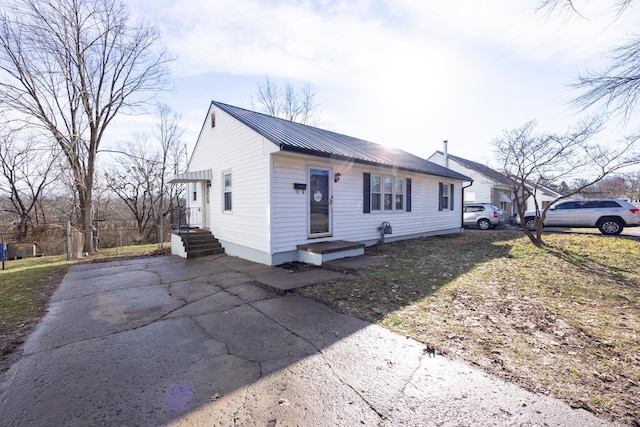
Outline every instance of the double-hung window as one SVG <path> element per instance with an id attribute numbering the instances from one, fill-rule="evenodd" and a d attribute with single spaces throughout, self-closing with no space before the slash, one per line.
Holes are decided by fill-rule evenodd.
<path id="1" fill-rule="evenodd" d="M 370 201 L 371 205 L 370 209 L 373 211 L 381 211 L 381 176 L 371 175 L 371 190 Z"/>
<path id="2" fill-rule="evenodd" d="M 225 172 L 224 175 L 224 211 L 232 211 L 232 176 L 231 172 Z"/>
<path id="3" fill-rule="evenodd" d="M 440 182 L 438 185 L 439 196 L 438 201 L 438 208 L 440 211 L 445 210 L 454 210 L 454 184 Z"/>
<path id="4" fill-rule="evenodd" d="M 411 211 L 411 179 L 391 176 L 378 175 L 363 173 L 363 213 L 369 213 L 378 211 Z"/>
<path id="5" fill-rule="evenodd" d="M 448 209 L 449 205 L 449 196 L 450 198 L 449 191 L 449 187 L 446 185 L 443 186 L 442 197 L 442 205 L 444 209 Z"/>
<path id="6" fill-rule="evenodd" d="M 393 210 L 393 177 L 385 176 L 384 179 L 384 210 Z"/>
<path id="7" fill-rule="evenodd" d="M 395 187 L 394 191 L 395 195 L 395 210 L 403 210 L 404 208 L 403 184 L 403 179 L 401 178 L 395 178 Z"/>

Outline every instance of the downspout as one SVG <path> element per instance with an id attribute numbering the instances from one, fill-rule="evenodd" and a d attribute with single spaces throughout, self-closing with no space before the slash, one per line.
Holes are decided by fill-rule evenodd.
<path id="1" fill-rule="evenodd" d="M 471 180 L 468 186 L 463 186 L 461 191 L 462 191 L 461 200 L 462 198 L 461 209 L 461 228 L 465 227 L 464 226 L 464 202 L 465 204 L 464 197 L 464 190 L 467 188 L 471 187 L 473 184 L 473 180 Z"/>

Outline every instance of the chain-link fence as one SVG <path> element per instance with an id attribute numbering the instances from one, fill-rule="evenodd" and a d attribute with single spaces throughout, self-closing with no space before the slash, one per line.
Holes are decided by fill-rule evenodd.
<path id="1" fill-rule="evenodd" d="M 45 226 L 35 227 L 29 230 L 26 238 L 18 240 L 9 232 L 3 233 L 3 241 L 10 247 L 14 245 L 22 246 L 26 244 L 35 247 L 34 251 L 20 252 L 12 252 L 12 258 L 28 256 L 42 256 L 67 254 L 69 259 L 73 259 L 83 256 L 85 234 L 83 230 L 70 225 L 64 226 L 54 224 Z M 93 246 L 95 250 L 114 248 L 122 248 L 126 246 L 170 242 L 171 236 L 171 227 L 165 226 L 162 231 L 155 227 L 145 229 L 141 232 L 138 228 L 119 220 L 119 224 L 114 222 L 112 223 L 103 223 L 92 230 Z"/>

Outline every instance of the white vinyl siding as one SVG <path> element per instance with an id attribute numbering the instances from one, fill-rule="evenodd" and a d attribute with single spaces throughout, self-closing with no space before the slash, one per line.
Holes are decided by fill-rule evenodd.
<path id="1" fill-rule="evenodd" d="M 297 245 L 307 242 L 308 232 L 307 227 L 308 217 L 307 209 L 309 193 L 309 187 L 306 161 L 299 159 L 275 154 L 272 159 L 273 165 L 273 181 L 272 214 L 273 222 L 271 226 L 273 239 L 272 248 L 274 252 L 279 252 L 295 250 Z M 296 190 L 292 187 L 294 183 L 303 183 L 308 185 L 306 191 Z"/>
<path id="2" fill-rule="evenodd" d="M 213 105 L 201 132 L 189 164 L 189 171 L 211 170 L 210 197 L 202 197 L 203 182 L 198 185 L 198 205 L 206 206 L 207 224 L 214 235 L 238 253 L 247 247 L 254 258 L 268 263 L 276 254 L 296 252 L 296 245 L 311 241 L 344 240 L 374 243 L 379 237 L 378 225 L 387 220 L 393 228 L 392 238 L 450 232 L 461 228 L 460 191 L 454 191 L 454 211 L 438 211 L 438 183 L 443 179 L 422 174 L 356 164 L 350 162 L 279 151 L 278 147 Z M 309 184 L 309 168 L 328 169 L 330 173 L 332 228 L 331 236 L 308 240 L 309 192 L 294 188 L 294 184 Z M 363 214 L 363 175 L 379 176 L 379 185 L 373 195 L 377 194 L 377 202 L 371 199 L 370 214 Z M 408 205 L 407 184 L 411 179 L 411 212 L 406 212 Z M 231 186 L 225 185 L 225 173 L 231 173 Z M 215 126 L 211 127 L 211 113 L 215 113 Z M 338 182 L 332 179 L 338 172 L 342 176 Z M 385 203 L 390 197 L 390 209 L 385 209 Z M 455 181 L 455 188 L 460 189 L 460 182 Z M 224 196 L 230 194 L 230 201 Z"/>
<path id="3" fill-rule="evenodd" d="M 193 171 L 211 169 L 213 172 L 210 190 L 209 225 L 212 232 L 218 239 L 266 252 L 270 251 L 270 171 L 270 154 L 268 150 L 276 147 L 272 144 L 264 142 L 262 137 L 221 110 L 216 110 L 214 106 L 216 124 L 212 129 L 208 123 L 202 129 L 189 164 L 189 169 Z M 224 171 L 232 171 L 232 202 L 233 214 L 225 213 L 224 198 Z"/>
<path id="4" fill-rule="evenodd" d="M 412 179 L 412 212 L 401 210 L 387 211 L 383 209 L 369 213 L 363 213 L 363 176 L 365 172 L 371 174 L 372 196 L 374 185 L 373 176 L 391 176 L 388 169 L 367 167 L 333 160 L 322 163 L 322 159 L 310 157 L 306 158 L 275 154 L 273 158 L 273 249 L 275 253 L 295 250 L 296 245 L 307 242 L 307 210 L 308 194 L 294 190 L 293 183 L 307 183 L 307 166 L 324 167 L 342 175 L 340 181 L 332 184 L 333 201 L 331 205 L 333 217 L 333 230 L 331 238 L 313 240 L 311 241 L 338 240 L 373 242 L 379 238 L 378 226 L 384 221 L 389 221 L 393 228 L 393 234 L 386 237 L 395 238 L 424 234 L 435 234 L 441 230 L 456 230 L 461 228 L 460 191 L 454 193 L 454 211 L 438 211 L 438 183 L 442 178 L 408 172 L 397 177 L 402 181 L 402 194 L 394 194 L 398 202 L 397 196 L 402 195 L 403 210 L 406 206 L 406 178 Z"/>

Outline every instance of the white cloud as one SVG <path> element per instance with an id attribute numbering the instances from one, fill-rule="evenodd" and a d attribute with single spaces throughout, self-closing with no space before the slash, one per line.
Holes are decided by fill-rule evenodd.
<path id="1" fill-rule="evenodd" d="M 469 145 L 471 154 L 487 152 L 488 142 L 502 130 L 519 125 L 533 118 L 561 127 L 573 120 L 563 103 L 570 97 L 566 86 L 585 64 L 596 65 L 603 61 L 599 54 L 623 38 L 633 26 L 633 11 L 629 11 L 612 24 L 612 15 L 602 16 L 602 10 L 581 9 L 593 19 L 564 19 L 557 15 L 546 16 L 535 12 L 539 0 L 487 0 L 431 1 L 397 0 L 322 1 L 235 0 L 231 2 L 204 0 L 162 0 L 152 3 L 141 0 L 132 0 L 132 6 L 142 15 L 155 16 L 168 46 L 179 58 L 174 65 L 175 78 L 202 82 L 201 75 L 221 81 L 191 92 L 188 99 L 179 92 L 171 99 L 178 112 L 189 111 L 189 129 L 199 129 L 208 100 L 246 99 L 245 107 L 262 76 L 310 82 L 318 87 L 325 119 L 333 130 L 407 149 L 425 156 L 440 146 L 442 139 L 450 139 L 452 151 L 457 143 Z M 255 79 L 251 85 L 240 85 L 223 85 L 231 79 L 247 79 L 247 75 Z M 587 8 L 600 2 L 585 2 Z"/>

